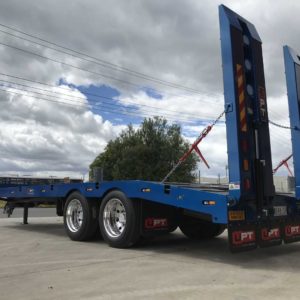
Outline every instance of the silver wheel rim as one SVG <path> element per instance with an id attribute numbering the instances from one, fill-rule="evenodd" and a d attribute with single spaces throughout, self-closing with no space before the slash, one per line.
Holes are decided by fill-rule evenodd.
<path id="1" fill-rule="evenodd" d="M 104 208 L 103 215 L 103 222 L 105 229 L 106 233 L 112 238 L 117 238 L 123 233 L 126 226 L 126 213 L 125 208 L 123 204 L 120 200 L 116 198 L 111 198 L 106 204 Z"/>
<path id="2" fill-rule="evenodd" d="M 67 226 L 70 231 L 75 233 L 79 231 L 82 225 L 83 215 L 83 209 L 81 203 L 78 199 L 74 199 L 72 200 L 71 200 L 67 207 L 66 220 Z"/>

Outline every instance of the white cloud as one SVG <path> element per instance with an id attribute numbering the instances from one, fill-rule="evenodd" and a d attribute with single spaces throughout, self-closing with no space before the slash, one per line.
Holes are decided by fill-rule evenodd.
<path id="1" fill-rule="evenodd" d="M 202 97 L 189 95 L 174 95 L 164 94 L 161 99 L 154 99 L 148 95 L 143 90 L 136 93 L 133 93 L 129 96 L 120 96 L 118 99 L 120 103 L 126 106 L 131 106 L 133 105 L 137 107 L 142 114 L 154 114 L 163 116 L 172 121 L 176 121 L 188 123 L 192 123 L 208 120 L 213 120 L 221 113 L 224 108 L 223 100 L 221 95 L 216 95 L 215 98 L 204 95 Z"/>
<path id="2" fill-rule="evenodd" d="M 55 173 L 61 170 L 75 174 L 86 172 L 89 165 L 98 153 L 103 150 L 107 142 L 117 134 L 124 126 L 114 127 L 109 121 L 103 121 L 100 115 L 95 115 L 84 106 L 67 106 L 60 104 L 34 99 L 24 93 L 24 95 L 8 94 L 1 98 L 0 123 L 0 151 L 1 155 L 0 160 L 0 164 L 1 172 L 6 173 L 9 171 L 18 172 L 41 172 L 42 170 Z M 65 89 L 69 89 L 69 94 L 75 96 L 86 97 L 78 91 L 70 88 L 64 87 Z M 82 105 L 88 102 L 86 100 L 81 100 Z M 52 88 L 51 90 L 55 92 L 57 88 Z M 13 93 L 16 90 L 10 89 Z M 63 101 L 61 98 L 56 100 Z"/>
<path id="3" fill-rule="evenodd" d="M 223 109 L 221 59 L 220 54 L 217 1 L 176 0 L 168 1 L 118 1 L 74 0 L 71 7 L 68 2 L 59 0 L 31 1 L 3 0 L 0 4 L 0 16 L 3 23 L 116 64 L 156 77 L 199 90 L 198 94 L 171 88 L 88 62 L 69 57 L 10 37 L 0 32 L 0 42 L 12 44 L 58 60 L 118 79 L 118 81 L 79 70 L 0 46 L 0 68 L 1 72 L 53 84 L 64 78 L 68 82 L 77 85 L 104 84 L 118 89 L 121 93 L 118 101 L 127 107 L 134 103 L 139 109 L 140 115 L 155 114 L 168 116 L 173 121 L 184 119 L 198 121 L 202 118 L 214 119 Z M 101 116 L 83 107 L 65 106 L 50 102 L 0 91 L 0 170 L 4 172 L 11 171 L 38 172 L 47 171 L 84 172 L 93 159 L 105 146 L 108 140 L 117 135 L 126 125 L 117 120 L 118 126 L 104 120 Z M 241 2 L 225 0 L 224 3 L 254 23 L 263 41 L 266 83 L 269 97 L 270 118 L 274 121 L 288 125 L 288 116 L 282 50 L 282 44 L 288 44 L 300 50 L 299 27 L 297 23 L 300 4 L 293 1 L 245 1 Z M 222 173 L 226 162 L 226 145 L 224 124 L 215 127 L 200 147 L 212 167 L 206 174 Z M 288 155 L 291 151 L 289 131 L 270 126 L 274 164 Z M 184 123 L 184 134 L 192 141 L 204 126 L 197 123 Z M 154 88 L 163 95 L 163 99 L 153 99 L 138 87 Z M 76 98 L 76 105 L 84 105 L 88 102 L 79 91 L 71 89 L 67 92 Z M 130 81 L 136 85 L 127 85 L 121 81 Z M 58 101 L 67 101 L 61 96 Z M 50 89 L 57 93 L 57 88 Z"/>

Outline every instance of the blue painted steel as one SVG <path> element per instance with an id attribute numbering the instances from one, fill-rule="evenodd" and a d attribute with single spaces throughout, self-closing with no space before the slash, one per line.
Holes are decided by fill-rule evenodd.
<path id="1" fill-rule="evenodd" d="M 121 190 L 127 197 L 132 198 L 142 199 L 186 209 L 202 213 L 211 214 L 213 222 L 227 224 L 227 197 L 226 193 L 217 193 L 202 191 L 196 189 L 183 187 L 174 185 L 170 185 L 168 192 L 165 192 L 165 184 L 143 181 L 105 181 L 99 184 L 93 183 L 71 184 L 40 185 L 34 186 L 22 186 L 16 187 L 0 188 L 0 198 L 15 199 L 24 199 L 28 198 L 32 201 L 42 198 L 49 200 L 57 198 L 64 198 L 72 191 L 78 191 L 87 198 L 97 198 L 100 200 L 105 194 L 111 190 Z M 211 200 L 216 201 L 216 205 L 204 205 L 202 201 Z"/>
<path id="2" fill-rule="evenodd" d="M 59 198 L 65 198 L 71 191 L 78 191 L 88 199 L 97 199 L 101 200 L 106 193 L 112 190 L 121 190 L 128 198 L 146 200 L 211 215 L 214 223 L 228 224 L 228 204 L 236 203 L 232 200 L 238 200 L 245 195 L 250 196 L 245 191 L 240 189 L 241 181 L 252 172 L 254 168 L 251 164 L 249 171 L 242 171 L 243 159 L 246 157 L 253 160 L 255 149 L 253 139 L 253 129 L 249 128 L 249 132 L 240 132 L 241 125 L 239 112 L 237 112 L 239 101 L 237 94 L 237 83 L 236 68 L 237 64 L 245 66 L 250 65 L 245 62 L 243 39 L 246 31 L 251 40 L 251 52 L 257 43 L 262 43 L 253 25 L 221 4 L 219 8 L 220 15 L 221 41 L 225 103 L 227 110 L 226 118 L 228 153 L 230 188 L 229 192 L 217 192 L 201 190 L 194 188 L 175 185 L 166 186 L 165 184 L 143 181 L 116 181 L 96 183 L 77 183 L 46 185 L 19 186 L 0 188 L 0 198 L 13 201 L 26 201 L 30 202 L 39 201 L 55 201 Z M 246 218 L 255 221 L 256 213 L 251 205 L 241 203 L 239 208 L 246 211 Z M 242 152 L 240 139 L 247 137 L 249 144 L 249 153 Z M 252 75 L 254 83 L 258 80 L 256 76 L 264 82 L 263 72 L 259 72 Z M 251 185 L 252 199 L 255 203 L 255 184 Z M 251 59 L 252 66 L 256 70 L 259 66 L 262 70 L 262 59 L 256 67 Z M 205 205 L 204 201 L 214 200 L 216 205 Z M 255 96 L 257 102 L 257 86 L 253 84 Z M 235 41 L 232 40 L 232 29 L 235 29 Z M 259 113 L 250 120 L 259 119 Z M 261 54 L 258 50 L 259 58 L 261 58 Z"/>
<path id="3" fill-rule="evenodd" d="M 288 95 L 289 113 L 290 117 L 290 126 L 299 130 L 292 129 L 291 132 L 292 139 L 293 161 L 294 165 L 295 183 L 296 186 L 295 193 L 297 200 L 300 200 L 300 61 L 299 57 L 294 50 L 287 46 L 283 47 L 284 54 L 285 70 L 287 87 Z"/>
<path id="4" fill-rule="evenodd" d="M 226 115 L 226 126 L 228 158 L 229 182 L 235 185 L 236 189 L 231 189 L 229 193 L 231 197 L 238 200 L 240 197 L 240 190 L 239 188 L 241 175 L 240 172 L 240 158 L 238 144 L 238 126 L 239 124 L 237 118 L 236 106 L 233 104 L 236 100 L 235 87 L 235 76 L 233 66 L 231 35 L 230 30 L 231 23 L 238 27 L 239 25 L 234 15 L 230 14 L 224 5 L 219 6 L 220 29 L 223 70 L 224 97 L 226 105 L 231 106 Z"/>
<path id="5" fill-rule="evenodd" d="M 231 105 L 231 109 L 226 115 L 226 129 L 227 137 L 228 159 L 230 189 L 229 193 L 231 197 L 237 200 L 245 193 L 242 186 L 243 184 L 242 163 L 240 140 L 240 133 L 239 102 L 237 92 L 236 66 L 237 60 L 234 54 L 233 46 L 235 41 L 232 35 L 232 27 L 238 30 L 242 37 L 242 28 L 240 24 L 240 19 L 248 25 L 253 36 L 260 40 L 258 35 L 254 26 L 243 18 L 223 5 L 219 5 L 219 9 L 221 45 L 223 69 L 223 77 L 224 91 L 225 105 Z M 244 60 L 242 61 L 237 61 L 241 64 L 244 64 Z M 243 51 L 241 41 L 241 52 Z M 250 151 L 254 151 L 253 147 Z"/>
<path id="6" fill-rule="evenodd" d="M 229 195 L 237 200 L 243 199 L 261 199 L 264 197 L 271 199 L 274 195 L 274 188 L 272 174 L 272 168 L 270 142 L 267 118 L 267 108 L 261 46 L 261 40 L 254 26 L 249 22 L 223 5 L 219 5 L 221 44 L 225 105 L 231 105 L 231 109 L 226 115 L 226 125 L 228 153 L 229 181 Z M 259 189 L 262 196 L 258 196 Z M 246 130 L 244 125 L 246 122 Z"/>

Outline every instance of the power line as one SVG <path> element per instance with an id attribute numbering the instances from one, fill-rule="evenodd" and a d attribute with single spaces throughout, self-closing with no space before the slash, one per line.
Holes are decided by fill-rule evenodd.
<path id="1" fill-rule="evenodd" d="M 11 33 L 1 30 L 0 31 L 1 32 L 17 38 L 25 40 L 53 50 L 56 51 L 91 62 L 97 63 L 93 60 L 99 61 L 103 67 L 103 64 L 107 64 L 119 69 L 114 69 L 120 71 L 121 68 L 129 72 L 135 73 L 137 75 L 145 76 L 153 79 L 154 80 L 159 80 L 168 84 L 170 84 L 175 86 L 184 88 L 194 92 L 202 93 L 199 91 L 169 82 L 161 80 L 157 78 L 150 76 L 128 69 L 122 67 L 99 59 L 84 53 L 56 44 L 32 35 L 26 33 L 0 23 L 0 26 L 7 28 L 28 36 L 38 39 L 42 41 L 81 55 L 91 58 L 92 60 L 88 60 L 70 53 L 53 48 L 19 36 L 17 36 Z M 74 68 L 100 76 L 138 87 L 139 85 L 123 80 L 85 69 L 63 62 L 54 59 L 14 46 L 3 43 L 0 42 L 4 46 L 27 53 L 33 55 L 58 63 Z M 276 126 L 286 129 L 291 129 L 290 127 L 277 124 L 277 123 L 270 121 L 270 123 Z M 115 99 L 97 95 L 99 97 L 108 99 L 115 100 Z M 156 107 L 147 106 L 156 110 L 158 108 Z M 7 74 L 3 74 L 1 75 L 11 76 Z M 22 78 L 18 78 L 22 80 L 27 80 Z M 35 87 L 29 87 L 32 88 L 38 89 Z M 47 91 L 52 93 L 54 91 Z M 186 112 L 185 115 L 189 115 Z M 145 106 L 147 105 L 140 105 L 141 106 Z M 147 79 L 146 77 L 142 79 Z M 35 82 L 41 84 L 43 83 Z M 16 82 L 12 84 L 17 84 Z M 175 111 L 171 111 L 175 113 Z M 66 96 L 70 97 L 69 95 Z"/>
<path id="2" fill-rule="evenodd" d="M 70 92 L 70 90 L 66 88 L 64 88 L 60 86 L 49 84 L 38 81 L 31 80 L 27 79 L 17 76 L 10 75 L 3 73 L 0 72 L 0 76 L 1 75 L 24 81 L 42 85 L 57 88 L 66 91 Z M 173 113 L 177 115 L 178 115 L 178 111 L 171 110 L 166 108 L 162 109 L 158 107 L 148 105 L 144 104 L 139 104 L 138 106 L 157 110 L 158 109 L 161 111 L 165 111 L 168 113 Z M 58 94 L 57 92 L 51 91 L 36 87 L 26 85 L 1 79 L 0 80 L 1 81 L 11 84 L 14 84 L 30 88 L 49 92 Z M 84 94 L 102 99 L 103 99 L 115 101 L 118 99 L 116 99 L 102 95 L 86 92 L 84 92 Z M 181 117 L 182 116 L 199 118 L 199 115 L 188 113 L 184 113 L 180 112 Z M 70 95 L 63 93 L 59 94 L 74 98 L 83 99 L 85 100 L 87 98 Z M 136 102 L 131 101 L 127 101 L 127 103 L 132 104 L 137 106 Z M 209 118 L 213 119 L 213 117 L 212 116 L 208 116 L 204 118 Z M 94 99 L 88 98 L 90 100 L 97 101 Z"/>
<path id="3" fill-rule="evenodd" d="M 122 83 L 130 85 L 138 88 L 142 88 L 150 90 L 157 92 L 156 90 L 147 88 L 148 87 L 142 87 L 139 85 L 129 81 L 120 79 L 107 75 L 93 71 L 75 66 L 49 57 L 41 55 L 37 53 L 14 46 L 3 43 L 0 42 L 1 45 L 8 47 L 21 52 L 39 57 L 44 59 L 47 60 L 60 64 L 70 67 L 75 68 L 75 69 L 90 73 L 94 75 L 98 75 L 98 76 L 121 82 Z M 208 103 L 210 105 L 219 106 L 214 102 L 210 102 L 202 99 L 201 102 Z M 181 95 L 180 98 L 184 99 Z"/>
<path id="4" fill-rule="evenodd" d="M 115 71 L 120 71 L 136 77 L 142 79 L 154 82 L 154 83 L 181 90 L 184 90 L 191 93 L 199 94 L 203 93 L 213 95 L 213 93 L 202 92 L 198 90 L 178 84 L 177 84 L 135 71 L 106 61 L 78 51 L 46 40 L 41 38 L 2 24 L 0 26 L 1 26 L 6 28 L 49 44 L 71 52 L 71 53 L 50 47 L 34 41 L 13 34 L 2 30 L 0 32 L 41 46 L 52 50 L 81 59 Z M 70 67 L 96 75 L 140 88 L 140 85 L 124 80 L 85 69 L 66 63 L 32 52 L 10 45 L 0 43 L 5 46 L 30 54 Z M 84 107 L 88 108 L 89 106 L 84 104 L 82 105 L 76 105 L 69 103 L 47 99 L 43 99 L 40 97 L 35 97 L 27 94 L 26 96 L 33 98 L 57 103 L 72 106 Z M 124 112 L 106 109 L 106 112 L 112 112 L 116 114 L 127 115 L 125 116 L 132 115 L 137 117 L 141 117 L 140 112 L 138 114 L 131 112 Z M 64 88 L 60 87 L 26 79 L 19 77 L 20 78 L 14 77 L 18 79 L 63 89 Z M 84 94 L 109 100 L 117 100 L 109 97 L 84 92 Z M 35 89 L 37 89 L 53 93 L 55 92 L 38 88 L 37 87 L 27 86 L 18 83 L 8 82 L 9 83 Z M 160 112 L 164 111 L 177 112 L 166 109 L 162 110 L 160 108 L 139 104 L 139 106 L 152 108 L 153 109 L 159 109 Z M 271 124 L 279 127 L 282 129 L 291 129 L 290 127 L 281 125 L 274 122 L 270 121 Z M 282 135 L 275 133 L 277 141 L 283 140 Z M 86 98 L 73 96 L 61 93 L 63 95 L 74 98 L 84 99 Z M 22 95 L 24 94 L 17 93 L 5 90 L 7 92 Z M 24 92 L 37 93 L 37 92 L 23 90 Z M 193 114 L 184 113 L 187 117 L 188 115 L 193 116 Z M 91 106 L 95 111 L 100 109 Z M 105 104 L 107 105 L 116 106 L 116 104 Z M 2 75 L 9 76 L 11 75 L 0 73 Z M 71 99 L 65 99 L 66 101 L 70 101 Z M 214 105 L 214 103 L 209 103 L 210 105 Z M 49 95 L 44 96 L 53 97 Z M 3 93 L 4 90 L 0 89 Z M 132 108 L 127 108 L 128 109 L 134 109 Z M 40 93 L 39 93 L 41 95 L 45 95 Z M 208 101 L 200 100 L 206 102 Z M 195 115 L 194 115 L 196 117 L 200 117 Z M 80 55 L 85 57 L 78 56 Z M 60 98 L 55 97 L 56 99 Z"/>
<path id="5" fill-rule="evenodd" d="M 14 91 L 10 91 L 6 89 L 1 89 L 0 87 L 0 91 L 5 92 L 12 94 L 24 96 L 32 98 L 39 100 L 51 102 L 55 103 L 60 104 L 71 107 L 84 108 L 89 109 L 87 108 L 91 108 L 89 106 L 84 104 L 82 105 L 74 104 L 67 102 L 60 101 L 44 98 L 32 95 L 25 94 L 23 93 L 19 93 Z M 119 110 L 114 110 L 106 108 L 104 109 L 106 110 L 102 110 L 99 108 L 93 108 L 94 111 L 99 111 L 103 113 L 109 112 L 107 113 L 113 113 L 117 115 L 133 116 L 135 117 L 142 118 L 141 113 L 139 114 L 134 113 L 130 112 L 123 112 Z M 143 115 L 147 117 L 148 117 L 153 115 Z"/>
<path id="6" fill-rule="evenodd" d="M 0 91 L 4 91 L 9 93 L 14 94 L 25 96 L 41 100 L 46 101 L 52 102 L 69 106 L 73 107 L 84 108 L 91 108 L 94 110 L 92 111 L 107 112 L 117 114 L 134 116 L 140 118 L 143 116 L 146 117 L 153 117 L 158 115 L 153 113 L 153 114 L 142 111 L 138 111 L 134 112 L 126 111 L 127 107 L 121 107 L 125 110 L 122 111 L 113 109 L 111 107 L 107 108 L 107 104 L 105 104 L 101 103 L 101 106 L 104 106 L 105 110 L 100 109 L 98 106 L 96 108 L 94 105 L 86 104 L 82 103 L 82 105 L 62 101 L 58 100 L 54 100 L 34 95 L 30 95 L 16 92 L 5 89 L 0 89 Z M 186 123 L 194 123 L 195 121 L 180 118 L 180 117 L 173 116 L 159 115 L 169 120 L 185 122 Z M 60 98 L 49 95 L 46 95 L 36 92 L 29 91 L 16 88 L 12 89 L 20 90 L 27 93 L 31 93 L 40 94 L 47 97 L 51 97 L 55 99 L 62 99 Z M 72 101 L 72 99 L 65 99 L 65 101 Z"/>
<path id="7" fill-rule="evenodd" d="M 44 98 L 32 95 L 25 94 L 16 92 L 10 91 L 6 89 L 1 89 L 0 87 L 0 91 L 5 92 L 12 94 L 15 94 L 28 97 L 35 99 L 51 102 L 68 106 L 72 107 L 85 108 L 90 108 L 90 106 L 88 105 L 83 104 L 83 105 L 74 104 L 67 102 L 60 101 L 49 99 Z M 117 110 L 118 111 L 111 109 L 105 108 L 105 110 L 103 110 L 97 107 L 98 108 L 94 108 L 93 107 L 94 111 L 98 111 L 112 113 L 119 115 L 132 116 L 139 118 L 141 118 L 141 114 L 140 112 L 137 114 L 133 112 L 128 112 Z M 154 115 L 144 114 L 145 117 L 153 116 Z M 22 90 L 27 93 L 29 91 Z M 170 120 L 172 118 L 166 118 Z M 177 120 L 178 121 L 179 120 L 175 118 L 175 120 Z M 68 100 L 71 101 L 71 99 Z M 50 95 L 45 95 L 48 96 Z M 58 99 L 60 98 L 55 98 Z"/>
<path id="8" fill-rule="evenodd" d="M 127 73 L 128 73 L 132 76 L 133 76 L 151 81 L 157 83 L 170 87 L 175 88 L 182 89 L 186 90 L 185 89 L 184 87 L 178 87 L 175 85 L 163 83 L 161 82 L 157 79 L 150 79 L 141 75 L 130 74 L 134 71 L 131 71 L 131 72 L 116 68 L 117 67 L 112 67 L 105 64 L 97 61 L 84 58 L 65 51 L 56 49 L 34 41 L 18 36 L 2 30 L 0 30 L 0 32 L 4 33 L 11 36 L 28 42 L 36 44 L 45 48 L 50 49 L 56 51 L 60 53 L 66 54 L 73 57 L 89 62 L 99 65 L 103 67 L 111 69 L 115 71 L 121 71 Z M 189 89 L 187 89 L 188 92 L 197 93 L 199 92 L 192 91 Z"/>
<path id="9" fill-rule="evenodd" d="M 282 146 L 283 145 L 290 145 L 291 143 L 290 139 L 286 138 L 282 138 L 284 137 L 280 135 L 275 135 L 271 133 L 271 136 L 270 137 L 271 143 L 276 143 Z"/>
<path id="10" fill-rule="evenodd" d="M 290 135 L 287 135 L 286 132 L 281 131 L 281 128 L 273 127 L 274 126 L 270 127 L 270 137 L 272 141 L 278 140 L 282 142 L 280 143 L 287 144 L 285 143 L 290 143 L 291 139 Z"/>
<path id="11" fill-rule="evenodd" d="M 277 112 L 272 109 L 268 108 L 269 116 L 271 119 L 282 120 L 286 121 L 287 119 L 287 118 L 286 114 L 281 113 Z"/>
<path id="12" fill-rule="evenodd" d="M 15 46 L 0 42 L 0 45 L 25 53 L 31 55 L 50 61 L 66 66 L 95 75 L 113 80 L 126 84 L 136 87 L 139 89 L 144 88 L 148 88 L 146 87 L 141 87 L 140 85 L 136 84 L 135 83 L 120 79 L 107 75 L 93 71 L 83 68 L 64 62 L 55 59 L 50 57 L 46 56 Z M 214 103 L 203 100 L 200 101 L 203 102 L 209 103 L 209 105 L 217 105 Z"/>
<path id="13" fill-rule="evenodd" d="M 0 23 L 0 26 L 38 40 L 53 46 L 72 52 L 71 53 L 51 47 L 45 45 L 29 39 L 24 38 L 3 30 L 0 30 L 3 33 L 14 37 L 20 39 L 42 46 L 49 49 L 69 55 L 86 61 L 95 63 L 103 67 L 112 69 L 116 71 L 121 71 L 136 77 L 144 79 L 163 85 L 187 91 L 192 93 L 203 94 L 203 93 L 208 94 L 214 94 L 205 92 L 178 84 L 168 81 L 149 75 L 109 62 L 90 55 L 53 42 L 47 40 L 34 35 Z M 84 58 L 88 56 L 88 59 Z"/>
<path id="14" fill-rule="evenodd" d="M 77 100 L 72 100 L 75 99 L 87 100 L 86 98 L 82 97 L 75 96 L 63 93 L 58 93 L 54 91 L 51 91 L 44 89 L 21 84 L 13 82 L 0 79 L 0 82 L 3 82 L 15 85 L 17 85 L 32 89 L 36 89 L 41 91 L 46 92 L 52 93 L 59 96 L 59 98 L 68 101 L 76 102 L 80 104 L 84 104 L 82 102 Z M 102 105 L 107 105 L 115 107 L 119 107 L 137 111 L 139 112 L 141 111 L 136 108 L 127 106 L 122 104 L 107 102 L 94 102 L 97 100 L 93 100 L 93 107 L 97 106 L 98 103 Z M 189 121 L 186 116 L 176 113 L 177 114 L 165 113 L 164 114 L 165 117 L 170 117 L 178 119 L 183 121 Z M 32 93 L 53 98 L 58 98 L 57 96 L 50 95 L 33 91 L 21 89 L 22 88 L 12 87 L 15 89 Z M 156 110 L 153 114 L 155 116 L 158 108 L 154 107 L 152 108 Z M 207 121 L 211 121 L 210 120 L 203 117 L 203 118 L 200 119 Z M 69 98 L 65 98 L 60 96 L 62 95 L 64 96 L 71 97 Z M 107 99 L 114 100 L 113 98 L 105 97 Z M 163 108 L 162 110 L 161 108 L 160 112 L 164 112 Z M 147 111 L 151 113 L 153 113 L 148 109 Z M 196 117 L 199 118 L 199 116 Z"/>
<path id="15" fill-rule="evenodd" d="M 64 62 L 45 56 L 28 50 L 11 45 L 5 44 L 7 43 L 0 42 L 0 44 L 9 48 L 19 51 L 47 60 L 66 66 L 79 70 L 90 73 L 91 74 L 106 78 L 112 80 L 127 84 L 138 88 L 141 88 L 141 86 L 132 82 L 112 77 L 112 76 L 107 75 L 93 71 L 83 68 Z"/>
<path id="16" fill-rule="evenodd" d="M 98 103 L 102 106 L 107 107 L 107 106 L 111 109 L 116 107 L 117 109 L 121 108 L 127 110 L 134 110 L 137 115 L 141 111 L 136 108 L 132 107 L 128 107 L 124 105 L 113 103 L 109 103 L 97 102 L 96 104 L 86 103 L 81 103 L 83 102 L 77 100 L 73 100 L 74 98 L 78 98 L 83 100 L 87 100 L 85 98 L 81 97 L 71 96 L 73 95 L 67 95 L 68 98 L 61 97 L 60 94 L 57 93 L 53 91 L 43 90 L 45 89 L 38 89 L 40 90 L 53 93 L 59 96 L 55 96 L 38 92 L 34 91 L 27 90 L 16 87 L 11 87 L 14 89 L 31 93 L 41 96 L 39 95 L 57 99 L 61 99 L 67 101 L 71 101 L 71 104 L 75 102 L 79 104 L 84 105 L 91 106 L 95 111 L 95 108 L 98 108 Z M 163 116 L 167 118 L 172 118 L 176 120 L 179 120 L 187 122 L 191 121 L 181 116 L 172 114 L 165 114 L 164 112 Z M 148 110 L 147 112 L 152 116 L 156 115 L 157 111 L 153 112 Z M 35 87 L 26 86 L 33 89 L 35 89 Z M 2 81 L 4 81 L 0 79 L 0 83 Z M 25 85 L 20 85 L 23 86 Z"/>
<path id="17" fill-rule="evenodd" d="M 50 95 L 22 89 L 13 87 L 15 89 L 27 92 L 34 93 L 39 95 L 51 97 L 57 99 L 62 99 L 68 101 L 73 101 L 74 97 L 76 99 L 86 100 L 86 98 L 67 94 L 63 93 L 57 93 L 57 92 L 44 89 L 36 87 L 26 85 L 10 81 L 5 81 L 7 80 L 0 79 L 0 81 L 10 84 L 17 85 L 32 89 L 37 89 L 41 91 L 52 93 L 56 95 L 61 95 L 66 96 L 72 99 L 68 99 L 60 97 L 60 98 Z M 277 142 L 286 142 L 286 140 L 282 138 L 287 136 L 286 135 L 282 136 L 282 134 L 278 133 L 274 129 L 270 131 L 271 134 L 271 138 Z M 122 109 L 133 110 L 140 112 L 136 108 L 130 107 L 126 107 L 126 106 L 114 103 L 102 103 L 101 101 L 101 105 L 106 107 L 111 106 L 121 107 Z M 164 117 L 173 118 L 177 120 L 181 120 L 187 122 L 188 120 L 181 118 L 177 115 L 168 114 L 164 114 Z M 0 73 L 0 75 L 3 75 L 28 81 L 32 81 L 23 78 L 9 75 L 8 74 Z M 51 87 L 60 88 L 67 91 L 71 91 L 69 89 L 61 87 L 56 87 L 58 86 L 42 83 Z M 112 100 L 116 100 L 109 97 L 97 95 L 98 94 L 92 94 L 101 98 Z M 79 101 L 74 101 L 76 102 L 84 105 L 88 105 Z M 151 108 L 156 110 L 159 108 L 148 106 Z M 41 84 L 41 82 L 33 81 L 32 82 Z M 164 111 L 163 109 L 160 109 L 160 113 Z M 195 115 L 195 117 L 199 118 L 199 115 Z M 176 111 L 172 111 L 170 112 L 177 113 Z M 95 105 L 91 107 L 95 109 Z M 201 119 L 205 119 L 203 116 Z M 155 112 L 153 115 L 157 114 Z M 205 121 L 210 121 L 209 119 Z M 142 106 L 144 105 L 139 105 Z M 181 116 L 182 117 L 182 113 Z"/>

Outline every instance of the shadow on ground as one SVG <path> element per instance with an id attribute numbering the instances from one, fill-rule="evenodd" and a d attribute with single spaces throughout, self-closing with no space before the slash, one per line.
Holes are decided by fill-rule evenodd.
<path id="1" fill-rule="evenodd" d="M 140 254 L 145 253 L 145 256 L 155 256 L 155 254 L 165 255 L 166 260 L 173 260 L 178 262 L 183 261 L 187 263 L 200 264 L 203 260 L 207 260 L 224 264 L 236 265 L 242 268 L 250 269 L 277 270 L 291 271 L 300 270 L 300 259 L 298 259 L 300 252 L 300 243 L 297 243 L 254 250 L 237 254 L 233 254 L 229 251 L 226 233 L 219 237 L 210 240 L 198 241 L 194 241 L 187 238 L 178 230 L 171 234 L 150 239 L 143 240 L 139 245 L 133 248 L 125 250 L 121 249 L 118 251 L 134 251 Z M 39 234 L 47 234 L 62 239 L 68 239 L 65 232 L 63 224 L 39 224 L 38 223 L 25 225 L 19 224 L 3 224 L 1 228 L 8 228 L 21 231 Z M 99 251 L 102 246 L 106 246 L 104 241 L 99 236 L 94 240 L 87 243 L 99 244 Z"/>
<path id="2" fill-rule="evenodd" d="M 50 223 L 44 224 L 38 224 L 36 223 L 32 224 L 30 223 L 25 225 L 20 221 L 21 222 L 17 222 L 14 224 L 4 224 L 0 227 L 4 228 L 13 229 L 27 232 L 47 234 L 52 235 L 58 237 L 67 237 L 64 229 L 64 225 L 60 223 L 56 224 L 48 224 Z"/>

